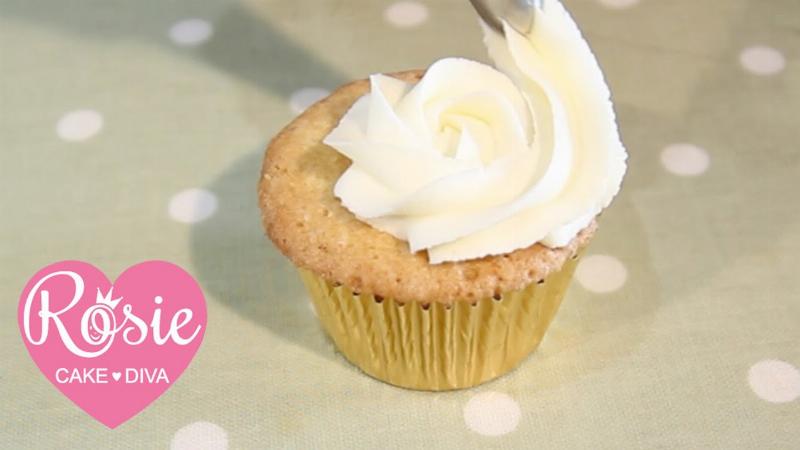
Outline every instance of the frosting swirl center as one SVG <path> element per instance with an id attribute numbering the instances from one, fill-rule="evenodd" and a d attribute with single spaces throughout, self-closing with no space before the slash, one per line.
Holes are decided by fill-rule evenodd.
<path id="1" fill-rule="evenodd" d="M 460 58 L 444 58 L 430 66 L 421 80 L 413 85 L 381 74 L 370 76 L 371 92 L 358 99 L 323 142 L 351 159 L 352 163 L 337 182 L 333 192 L 358 219 L 408 242 L 411 251 L 427 250 L 430 263 L 463 260 L 510 252 L 539 242 L 552 247 L 565 245 L 601 211 L 618 192 L 625 169 L 626 152 L 620 141 L 608 90 L 597 62 L 562 4 L 552 1 L 536 15 L 536 23 L 530 35 L 521 35 L 506 25 L 504 37 L 484 27 L 485 41 L 497 68 Z"/>

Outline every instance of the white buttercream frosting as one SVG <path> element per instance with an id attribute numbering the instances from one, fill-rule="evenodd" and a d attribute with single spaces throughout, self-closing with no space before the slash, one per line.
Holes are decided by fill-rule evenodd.
<path id="1" fill-rule="evenodd" d="M 353 162 L 334 186 L 334 194 L 361 220 L 408 243 L 411 252 L 427 250 L 430 263 L 458 261 L 511 252 L 538 242 L 551 247 L 564 246 L 608 204 L 619 190 L 626 167 L 626 153 L 619 137 L 609 91 L 597 62 L 572 18 L 558 1 L 550 0 L 536 15 L 532 31 L 525 36 L 506 25 L 504 36 L 484 27 L 485 42 L 497 68 L 461 58 L 446 58 L 433 63 L 419 82 L 413 85 L 382 74 L 370 76 L 371 92 L 358 99 L 324 141 Z"/>

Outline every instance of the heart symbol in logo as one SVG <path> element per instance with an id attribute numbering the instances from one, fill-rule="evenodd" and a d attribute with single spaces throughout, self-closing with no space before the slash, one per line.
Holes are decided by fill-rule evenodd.
<path id="1" fill-rule="evenodd" d="M 110 428 L 114 428 L 137 414 L 164 393 L 181 375 L 193 358 L 202 341 L 207 321 L 206 303 L 201 289 L 191 275 L 176 265 L 163 261 L 148 261 L 131 266 L 121 274 L 113 285 L 99 269 L 88 263 L 79 261 L 62 261 L 43 268 L 28 281 L 21 295 L 18 314 L 18 319 L 23 340 L 33 360 L 48 380 L 68 398 L 90 415 Z"/>

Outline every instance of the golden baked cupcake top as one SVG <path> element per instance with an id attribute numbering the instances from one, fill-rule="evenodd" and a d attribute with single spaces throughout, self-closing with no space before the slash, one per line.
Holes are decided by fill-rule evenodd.
<path id="1" fill-rule="evenodd" d="M 494 296 L 546 278 L 588 241 L 596 226 L 595 218 L 619 191 L 626 168 L 626 151 L 620 140 L 610 94 L 598 64 L 574 21 L 558 0 L 552 0 L 537 10 L 533 29 L 524 35 L 505 24 L 501 33 L 484 26 L 484 40 L 496 67 L 460 58 L 442 58 L 425 70 L 388 75 L 380 74 L 344 86 L 297 118 L 271 142 L 264 164 L 260 190 L 265 225 L 271 238 L 295 264 L 353 289 L 405 301 L 448 302 Z"/>
<path id="2" fill-rule="evenodd" d="M 267 148 L 258 189 L 263 222 L 269 236 L 281 251 L 297 266 L 310 270 L 331 281 L 341 283 L 355 290 L 404 301 L 471 301 L 518 289 L 546 278 L 549 273 L 557 270 L 591 238 L 596 227 L 594 220 L 565 247 L 550 248 L 537 244 L 505 254 L 458 262 L 430 264 L 424 251 L 411 254 L 407 243 L 372 227 L 348 211 L 334 195 L 333 186 L 350 164 L 350 160 L 322 142 L 356 100 L 369 91 L 369 80 L 359 80 L 340 87 L 328 97 L 309 108 L 277 135 Z M 424 73 L 420 69 L 391 75 L 407 82 L 417 82 Z"/>

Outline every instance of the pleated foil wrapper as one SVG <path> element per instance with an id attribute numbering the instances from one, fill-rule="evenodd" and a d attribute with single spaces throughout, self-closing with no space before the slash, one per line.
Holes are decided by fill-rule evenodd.
<path id="1" fill-rule="evenodd" d="M 458 301 L 448 304 L 440 302 L 403 302 L 353 290 L 345 286 L 328 281 L 305 269 L 300 269 L 301 276 L 309 292 L 321 323 L 339 350 L 349 361 L 374 378 L 401 387 L 420 390 L 438 391 L 468 388 L 496 378 L 512 370 L 539 345 L 564 296 L 579 258 L 570 258 L 558 272 L 552 273 L 545 279 L 531 284 L 520 290 L 506 292 L 498 296 L 472 301 Z"/>

